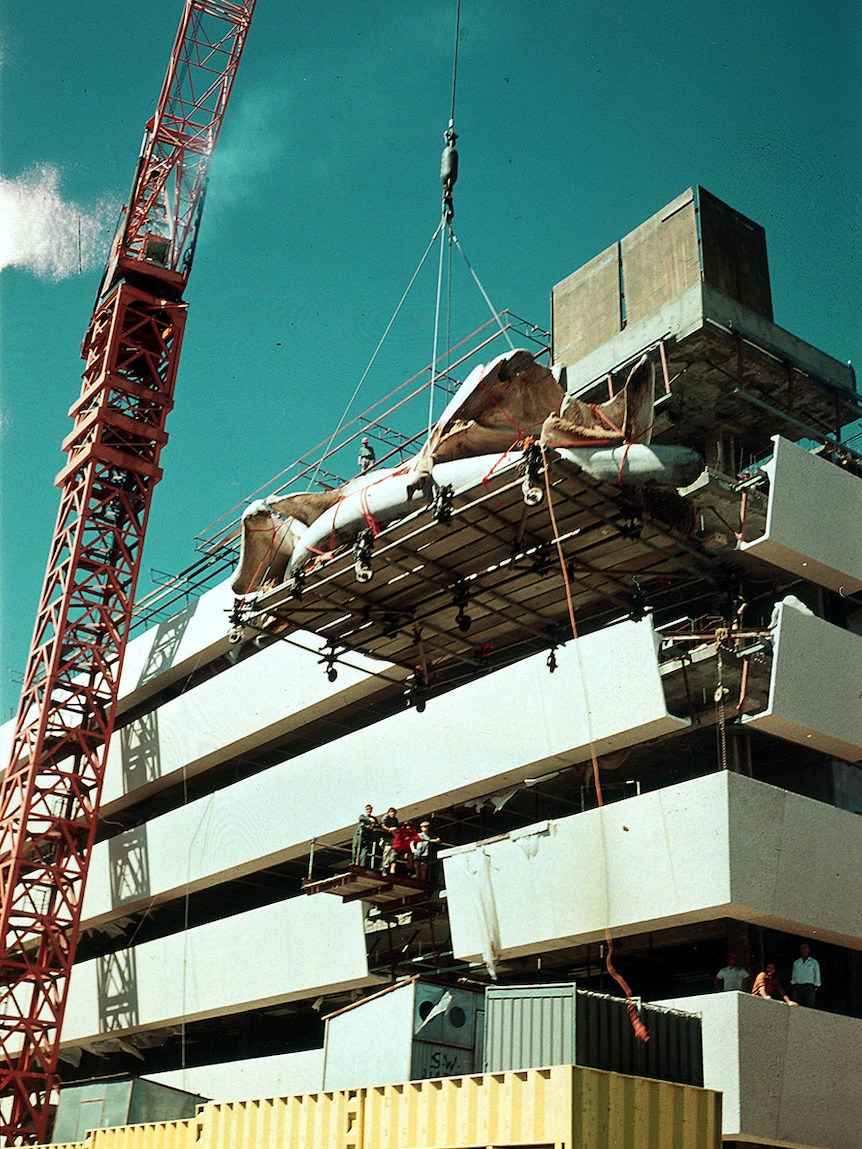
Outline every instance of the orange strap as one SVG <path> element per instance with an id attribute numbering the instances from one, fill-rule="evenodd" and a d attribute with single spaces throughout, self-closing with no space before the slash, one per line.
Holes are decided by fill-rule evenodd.
<path id="1" fill-rule="evenodd" d="M 645 1042 L 649 1040 L 649 1032 L 637 1013 L 635 1001 L 631 990 L 623 976 L 615 969 L 612 958 L 613 952 L 613 939 L 609 929 L 606 925 L 604 933 L 607 945 L 606 966 L 608 972 L 620 986 L 626 996 L 628 1013 L 636 1037 Z M 546 459 L 544 471 L 547 502 L 562 572 L 570 624 L 573 637 L 577 642 L 578 633 L 569 579 L 553 506 L 551 486 Z M 590 747 L 591 760 L 598 805 L 601 809 L 604 804 L 599 768 L 594 743 L 591 738 Z M 543 459 L 545 455 L 545 449 L 542 445 Z"/>

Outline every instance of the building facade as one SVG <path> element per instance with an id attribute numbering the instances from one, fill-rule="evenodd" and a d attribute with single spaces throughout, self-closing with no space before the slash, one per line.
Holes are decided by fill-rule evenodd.
<path id="1" fill-rule="evenodd" d="M 763 230 L 696 187 L 554 288 L 551 353 L 569 395 L 596 404 L 619 392 L 631 366 L 647 354 L 654 386 L 652 442 L 696 449 L 704 472 L 682 491 L 595 480 L 549 467 L 544 499 L 525 505 L 520 475 L 489 476 L 457 496 L 449 519 L 416 513 L 382 531 L 374 543 L 374 579 L 358 586 L 350 553 L 321 564 L 302 586 L 271 586 L 240 605 L 224 581 L 142 631 L 129 646 L 64 1033 L 62 1073 L 67 1082 L 130 1073 L 225 1102 L 322 1090 L 325 1076 L 324 1017 L 411 974 L 469 985 L 562 983 L 617 994 L 607 955 L 639 999 L 702 1015 L 705 1087 L 722 1091 L 724 1144 L 854 1149 L 862 1122 L 856 1067 L 862 1054 L 862 768 L 862 460 L 841 442 L 841 428 L 860 417 L 853 370 L 774 324 Z M 428 890 L 387 901 L 306 890 L 348 870 L 356 818 L 365 805 L 432 822 L 442 853 Z M 729 951 L 752 977 L 772 961 L 787 989 L 801 941 L 808 941 L 823 974 L 813 1010 L 715 988 Z"/>

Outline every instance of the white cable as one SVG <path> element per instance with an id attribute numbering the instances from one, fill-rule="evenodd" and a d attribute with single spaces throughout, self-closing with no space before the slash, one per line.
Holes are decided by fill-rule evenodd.
<path id="1" fill-rule="evenodd" d="M 460 252 L 495 321 L 496 321 L 501 332 L 509 345 L 510 350 L 514 350 L 514 345 L 509 335 L 507 327 L 503 323 L 498 313 L 494 308 L 478 277 L 466 255 L 456 235 L 452 231 L 452 239 Z"/>
<path id="2" fill-rule="evenodd" d="M 446 217 L 444 213 L 438 229 L 441 240 L 437 284 L 435 314 L 432 352 L 430 374 L 428 432 L 429 438 L 434 424 L 433 416 L 435 386 L 437 375 L 437 366 L 438 344 L 442 286 L 442 280 L 446 231 L 445 227 Z"/>
<path id="3" fill-rule="evenodd" d="M 391 318 L 342 415 L 327 444 L 323 453 L 307 483 L 306 490 L 314 483 L 323 461 L 328 455 L 336 436 L 344 424 L 351 408 L 407 298 L 443 226 L 442 220 L 433 235 Z"/>

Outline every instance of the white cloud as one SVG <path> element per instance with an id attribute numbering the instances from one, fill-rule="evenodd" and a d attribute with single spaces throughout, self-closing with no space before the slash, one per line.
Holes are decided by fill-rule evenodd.
<path id="1" fill-rule="evenodd" d="M 229 109 L 228 129 L 220 137 L 211 161 L 207 211 L 208 217 L 215 202 L 216 208 L 232 206 L 257 192 L 260 184 L 283 166 L 288 149 L 290 94 L 285 87 L 260 88 L 244 95 Z"/>
<path id="2" fill-rule="evenodd" d="M 27 270 L 41 277 L 57 280 L 97 266 L 107 258 L 109 237 L 107 205 L 99 205 L 89 210 L 63 199 L 60 192 L 60 175 L 56 168 L 44 164 L 14 179 L 0 176 L 0 268 L 13 266 Z"/>

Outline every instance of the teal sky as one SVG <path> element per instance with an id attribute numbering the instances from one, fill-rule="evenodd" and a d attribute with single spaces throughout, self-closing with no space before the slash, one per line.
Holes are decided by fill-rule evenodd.
<path id="1" fill-rule="evenodd" d="M 776 323 L 841 360 L 862 363 L 860 308 L 860 189 L 862 185 L 862 8 L 856 0 L 745 0 L 599 4 L 574 0 L 462 0 L 456 116 L 461 166 L 456 192 L 455 231 L 493 304 L 548 327 L 551 286 L 697 182 L 766 228 Z M 195 561 L 194 536 L 335 428 L 440 218 L 439 158 L 450 110 L 455 0 L 318 0 L 314 5 L 260 0 L 215 159 L 196 259 L 186 296 L 190 312 L 161 484 L 155 492 L 139 593 L 150 589 L 149 571 L 178 572 Z M 80 348 L 119 209 L 128 193 L 145 123 L 154 110 L 182 7 L 180 0 L 92 0 L 82 6 L 34 0 L 4 7 L 0 29 L 0 360 L 1 720 L 8 719 L 16 703 L 59 498 L 53 483 L 80 383 Z M 356 403 L 361 411 L 429 361 L 432 349 L 436 269 L 418 285 Z M 470 284 L 456 293 L 451 332 L 460 339 L 488 315 Z"/>

